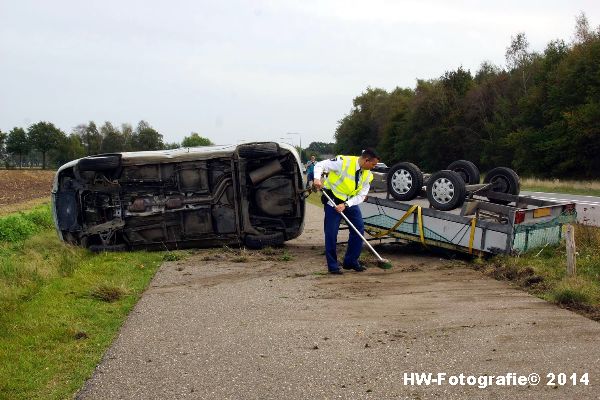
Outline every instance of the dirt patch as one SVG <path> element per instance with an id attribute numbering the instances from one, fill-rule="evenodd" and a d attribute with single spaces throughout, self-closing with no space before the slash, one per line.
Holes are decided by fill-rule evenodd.
<path id="1" fill-rule="evenodd" d="M 45 170 L 0 170 L 0 209 L 12 205 L 29 202 L 36 199 L 47 198 L 50 196 L 52 183 L 55 171 Z"/>

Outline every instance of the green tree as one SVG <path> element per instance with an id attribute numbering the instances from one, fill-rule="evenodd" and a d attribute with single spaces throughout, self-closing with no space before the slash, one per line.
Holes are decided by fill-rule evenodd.
<path id="1" fill-rule="evenodd" d="M 197 133 L 192 132 L 190 136 L 184 137 L 184 138 L 181 144 L 182 147 L 192 147 L 209 146 L 215 144 L 209 139 L 201 136 Z"/>
<path id="2" fill-rule="evenodd" d="M 412 90 L 397 88 L 391 93 L 379 88 L 369 88 L 353 100 L 353 107 L 349 114 L 339 121 L 335 135 L 336 141 L 334 149 L 336 153 L 355 154 L 368 147 L 377 147 L 382 140 L 390 122 L 393 118 L 404 106 L 403 97 L 410 94 Z"/>
<path id="3" fill-rule="evenodd" d="M 125 151 L 126 146 L 124 137 L 118 129 L 113 126 L 110 122 L 106 121 L 100 129 L 100 133 L 102 137 L 102 141 L 100 149 L 101 153 L 113 153 Z"/>
<path id="4" fill-rule="evenodd" d="M 57 148 L 54 152 L 54 159 L 57 164 L 61 165 L 70 161 L 76 159 L 86 156 L 86 150 L 83 144 L 79 135 L 73 133 L 68 136 L 62 137 L 58 144 Z"/>
<path id="5" fill-rule="evenodd" d="M 307 149 L 306 149 L 308 153 L 325 154 L 332 154 L 334 153 L 334 149 L 335 143 L 315 142 L 311 142 L 313 143 L 310 143 Z"/>
<path id="6" fill-rule="evenodd" d="M 585 13 L 581 12 L 576 18 L 575 33 L 573 43 L 576 44 L 581 44 L 589 42 L 597 39 L 600 34 L 600 27 L 596 33 L 590 28 L 588 19 Z"/>
<path id="7" fill-rule="evenodd" d="M 9 163 L 6 157 L 7 155 L 5 149 L 5 143 L 8 135 L 0 130 L 0 160 L 4 161 L 4 163 L 7 168 L 9 167 Z"/>
<path id="8" fill-rule="evenodd" d="M 484 62 L 474 76 L 462 67 L 445 73 L 437 79 L 418 80 L 415 90 L 398 88 L 390 93 L 382 89 L 368 88 L 353 100 L 353 109 L 339 121 L 335 134 L 335 153 L 356 153 L 367 146 L 377 147 L 386 163 L 392 164 L 397 161 L 412 161 L 424 170 L 432 172 L 445 167 L 452 161 L 465 158 L 476 163 L 482 171 L 498 166 L 511 166 L 521 174 L 550 177 L 600 178 L 600 59 L 600 27 L 592 28 L 583 13 L 576 20 L 574 39 L 569 45 L 562 40 L 550 41 L 543 53 L 531 52 L 524 32 L 513 36 L 505 54 L 507 70 Z"/>
<path id="9" fill-rule="evenodd" d="M 87 124 L 81 124 L 75 127 L 74 130 L 81 138 L 81 140 L 86 150 L 87 155 L 92 155 L 101 153 L 102 140 L 102 136 L 98 130 L 96 125 L 94 121 L 91 121 Z"/>
<path id="10" fill-rule="evenodd" d="M 9 133 L 6 142 L 6 149 L 8 153 L 15 154 L 19 155 L 19 168 L 22 168 L 22 156 L 30 151 L 31 146 L 27 137 L 27 134 L 24 129 L 19 127 L 14 127 Z"/>
<path id="11" fill-rule="evenodd" d="M 39 151 L 42 155 L 42 169 L 46 169 L 46 156 L 49 151 L 56 149 L 60 141 L 65 135 L 61 130 L 57 128 L 51 123 L 42 121 L 32 125 L 28 128 L 27 137 L 29 142 L 31 143 L 32 149 Z"/>
<path id="12" fill-rule="evenodd" d="M 139 122 L 137 127 L 132 136 L 133 150 L 137 151 L 154 150 L 159 150 L 164 148 L 163 137 L 160 133 L 150 126 L 147 122 L 143 120 Z"/>
<path id="13" fill-rule="evenodd" d="M 524 93 L 527 93 L 529 83 L 531 75 L 530 66 L 537 56 L 534 52 L 529 52 L 529 43 L 524 33 L 520 32 L 515 36 L 511 37 L 511 43 L 506 50 L 505 56 L 508 68 L 514 74 L 518 74 L 520 78 L 522 87 Z"/>
<path id="14" fill-rule="evenodd" d="M 134 146 L 134 133 L 132 125 L 128 123 L 123 123 L 121 126 L 121 135 L 123 136 L 124 144 L 124 151 L 132 151 Z"/>

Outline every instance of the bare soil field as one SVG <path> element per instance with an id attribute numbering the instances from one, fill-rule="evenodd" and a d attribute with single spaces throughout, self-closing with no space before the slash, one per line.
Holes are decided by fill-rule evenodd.
<path id="1" fill-rule="evenodd" d="M 42 199 L 46 200 L 50 197 L 52 181 L 56 171 L 49 170 L 0 170 L 0 206 L 3 211 L 9 206 L 34 201 L 38 199 Z"/>
<path id="2" fill-rule="evenodd" d="M 174 398 L 205 399 L 335 399 L 417 399 L 510 398 L 555 399 L 596 397 L 600 370 L 600 324 L 555 306 L 457 262 L 400 248 L 382 250 L 395 266 L 390 271 L 371 268 L 362 273 L 347 272 L 340 276 L 327 275 L 323 253 L 322 210 L 309 204 L 306 232 L 283 248 L 257 252 L 234 249 L 197 250 L 186 259 L 164 263 L 92 377 L 76 397 L 82 399 L 145 399 Z M 481 387 L 449 384 L 412 385 L 403 378 L 411 372 L 455 375 L 496 376 L 512 373 L 527 376 L 536 372 L 542 378 L 539 384 Z M 551 383 L 548 373 L 582 374 L 589 373 L 589 385 Z"/>

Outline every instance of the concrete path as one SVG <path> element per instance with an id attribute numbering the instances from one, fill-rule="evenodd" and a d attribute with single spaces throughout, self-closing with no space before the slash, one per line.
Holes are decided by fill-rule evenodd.
<path id="1" fill-rule="evenodd" d="M 413 399 L 512 398 L 551 399 L 596 398 L 600 396 L 600 324 L 545 302 L 452 261 L 402 251 L 384 254 L 394 262 L 393 270 L 370 269 L 363 273 L 348 272 L 341 276 L 321 275 L 325 270 L 322 242 L 322 210 L 309 204 L 306 232 L 281 250 L 258 253 L 227 250 L 202 250 L 185 260 L 164 264 L 124 325 L 112 347 L 77 397 L 83 399 L 363 399 Z M 460 375 L 495 376 L 512 374 L 521 375 L 540 374 L 540 384 L 498 386 L 502 378 L 478 378 L 496 383 L 486 388 L 460 384 Z M 442 384 L 410 384 L 411 373 L 445 374 Z M 566 385 L 548 385 L 548 373 L 566 373 Z M 586 372 L 590 380 L 587 386 L 579 381 Z M 571 379 L 574 372 L 578 376 L 575 387 Z M 518 380 L 509 375 L 508 383 Z"/>

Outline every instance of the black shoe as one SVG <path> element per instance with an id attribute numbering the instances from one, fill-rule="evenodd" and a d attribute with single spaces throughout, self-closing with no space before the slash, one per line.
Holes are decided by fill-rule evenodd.
<path id="1" fill-rule="evenodd" d="M 342 275 L 343 273 L 343 271 L 339 269 L 335 269 L 337 270 L 329 270 L 329 274 L 333 274 Z"/>
<path id="2" fill-rule="evenodd" d="M 357 272 L 362 272 L 366 270 L 367 268 L 359 263 L 355 266 L 351 266 L 343 265 L 343 268 L 347 270 L 353 270 Z"/>

